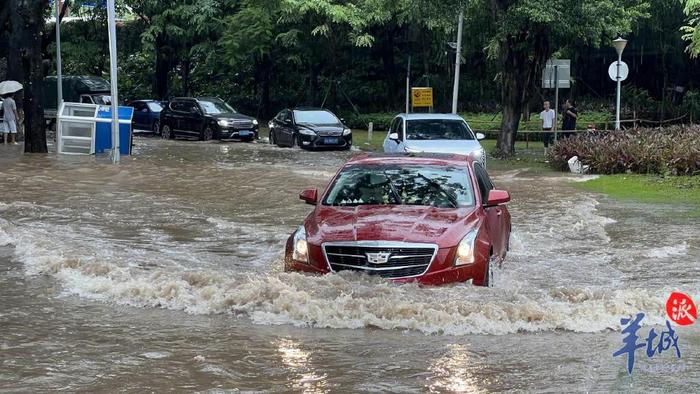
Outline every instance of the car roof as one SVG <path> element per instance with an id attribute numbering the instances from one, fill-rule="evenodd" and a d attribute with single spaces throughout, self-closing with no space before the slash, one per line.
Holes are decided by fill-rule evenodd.
<path id="1" fill-rule="evenodd" d="M 396 116 L 400 116 L 408 120 L 465 120 L 457 114 L 435 113 L 401 113 Z"/>
<path id="2" fill-rule="evenodd" d="M 295 107 L 290 109 L 293 111 L 324 111 L 333 113 L 329 110 L 324 108 L 314 107 Z"/>
<path id="3" fill-rule="evenodd" d="M 460 155 L 454 154 L 432 153 L 395 153 L 361 154 L 353 157 L 345 164 L 348 165 L 397 164 L 414 164 L 437 165 L 456 165 L 463 166 L 466 164 L 474 162 L 473 156 Z"/>

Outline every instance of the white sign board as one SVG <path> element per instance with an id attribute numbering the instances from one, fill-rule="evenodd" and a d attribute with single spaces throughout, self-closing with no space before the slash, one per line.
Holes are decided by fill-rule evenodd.
<path id="1" fill-rule="evenodd" d="M 626 80 L 629 74 L 629 69 L 628 65 L 624 62 L 620 62 L 619 71 L 620 81 Z M 608 72 L 610 77 L 613 81 L 617 81 L 618 65 L 618 61 L 612 63 L 609 67 Z"/>
<path id="2" fill-rule="evenodd" d="M 571 61 L 568 59 L 549 59 L 547 62 L 542 74 L 542 88 L 547 89 L 553 89 L 557 88 L 556 79 L 559 79 L 558 88 L 570 88 L 571 82 L 570 83 L 571 75 Z"/>

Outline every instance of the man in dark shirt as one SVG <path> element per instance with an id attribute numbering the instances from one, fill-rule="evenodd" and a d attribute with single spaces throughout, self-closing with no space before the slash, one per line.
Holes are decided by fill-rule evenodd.
<path id="1" fill-rule="evenodd" d="M 563 120 L 562 129 L 564 138 L 567 138 L 575 134 L 574 133 L 569 131 L 575 130 L 576 130 L 576 123 L 578 115 L 577 109 L 575 107 L 575 103 L 571 100 L 566 100 L 563 113 Z"/>

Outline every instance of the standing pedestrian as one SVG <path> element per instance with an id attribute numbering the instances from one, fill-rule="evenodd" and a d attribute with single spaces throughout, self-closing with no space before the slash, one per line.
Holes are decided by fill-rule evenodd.
<path id="1" fill-rule="evenodd" d="M 3 95 L 3 103 L 2 103 L 4 115 L 4 125 L 5 133 L 9 134 L 9 137 L 5 143 L 9 142 L 10 143 L 15 145 L 17 144 L 16 140 L 17 130 L 18 130 L 17 123 L 19 119 L 19 113 L 18 115 L 16 104 L 13 98 L 14 93 Z"/>
<path id="2" fill-rule="evenodd" d="M 570 99 L 565 102 L 563 113 L 562 129 L 564 138 L 568 138 L 574 135 L 574 130 L 576 130 L 576 125 L 578 114 L 578 112 L 575 106 L 575 102 Z"/>
<path id="3" fill-rule="evenodd" d="M 540 113 L 541 125 L 541 136 L 544 146 L 544 154 L 547 155 L 549 146 L 552 144 L 553 138 L 553 132 L 556 126 L 556 112 L 550 108 L 550 101 L 544 101 L 543 106 L 544 110 Z"/>

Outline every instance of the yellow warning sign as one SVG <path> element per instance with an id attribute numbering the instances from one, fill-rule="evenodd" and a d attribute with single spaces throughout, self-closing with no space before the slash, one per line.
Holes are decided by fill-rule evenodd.
<path id="1" fill-rule="evenodd" d="M 433 92 L 432 88 L 428 87 L 415 87 L 411 89 L 412 105 L 414 107 L 433 107 Z"/>

